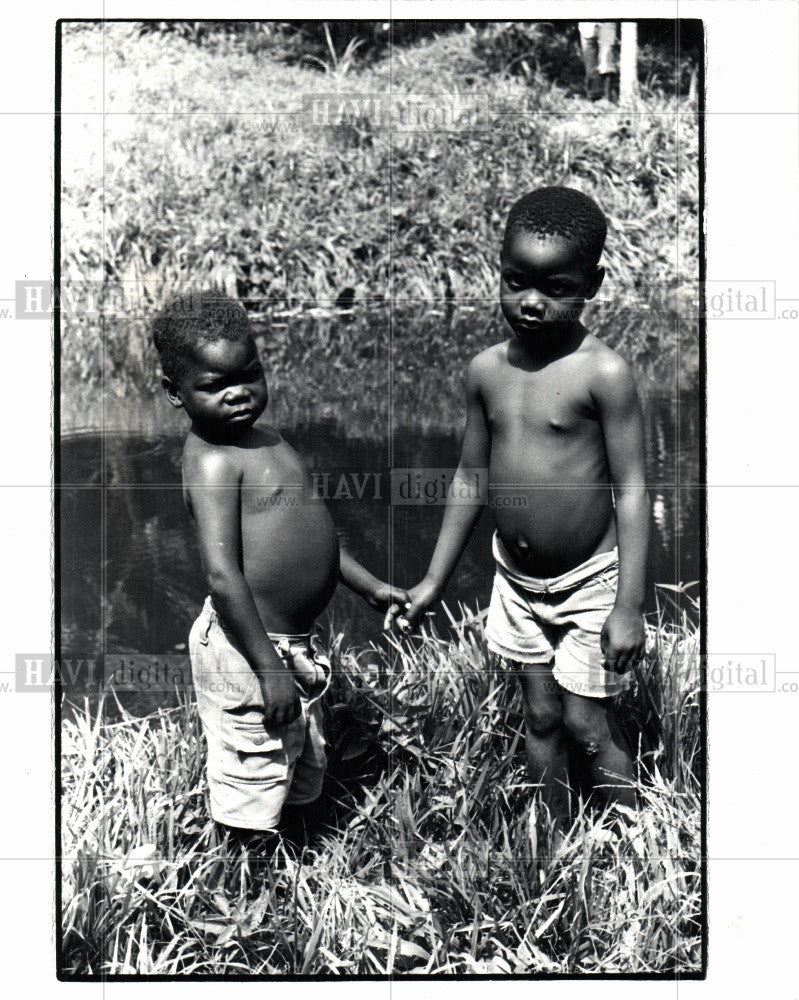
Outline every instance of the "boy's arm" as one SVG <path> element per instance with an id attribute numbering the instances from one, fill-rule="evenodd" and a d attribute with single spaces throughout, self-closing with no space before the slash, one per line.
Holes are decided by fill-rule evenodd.
<path id="1" fill-rule="evenodd" d="M 375 608 L 386 615 L 383 627 L 388 627 L 395 613 L 403 607 L 409 596 L 405 591 L 393 587 L 377 578 L 349 554 L 340 538 L 340 563 L 339 576 L 341 581 Z"/>
<path id="2" fill-rule="evenodd" d="M 266 725 L 284 725 L 297 718 L 301 710 L 300 700 L 291 674 L 269 639 L 240 566 L 241 543 L 239 475 L 222 454 L 217 452 L 199 456 L 187 470 L 187 486 L 197 527 L 200 552 L 204 571 L 214 606 L 226 624 L 232 631 L 257 679 L 262 692 L 265 706 L 264 720 Z"/>
<path id="3" fill-rule="evenodd" d="M 473 531 L 488 497 L 487 471 L 490 452 L 490 439 L 479 387 L 480 358 L 472 361 L 467 372 L 466 394 L 467 418 L 459 464 L 447 497 L 445 512 L 437 543 L 427 572 L 423 580 L 408 592 L 410 598 L 404 618 L 411 627 L 420 615 L 439 599 Z"/>
<path id="4" fill-rule="evenodd" d="M 607 667 L 621 674 L 642 658 L 645 651 L 645 637 L 643 611 L 650 514 L 646 483 L 643 425 L 639 401 L 629 367 L 621 358 L 615 356 L 604 364 L 596 384 L 595 393 L 614 493 L 619 556 L 619 582 L 615 605 L 605 624 L 602 634 L 602 647 Z"/>

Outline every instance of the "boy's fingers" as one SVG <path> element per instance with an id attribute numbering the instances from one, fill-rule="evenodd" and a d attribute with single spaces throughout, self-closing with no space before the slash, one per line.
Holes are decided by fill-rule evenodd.
<path id="1" fill-rule="evenodd" d="M 391 629 L 395 617 L 400 610 L 400 604 L 396 603 L 392 603 L 389 607 L 384 618 L 383 626 L 383 630 L 386 631 Z"/>
<path id="2" fill-rule="evenodd" d="M 264 712 L 264 721 L 269 726 L 280 726 L 287 725 L 296 720 L 301 713 L 302 709 L 298 700 L 282 709 L 272 708 Z"/>

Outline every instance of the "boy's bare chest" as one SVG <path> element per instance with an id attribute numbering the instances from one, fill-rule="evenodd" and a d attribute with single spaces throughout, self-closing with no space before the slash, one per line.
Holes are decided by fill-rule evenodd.
<path id="1" fill-rule="evenodd" d="M 596 410 L 589 392 L 580 379 L 566 372 L 557 376 L 541 373 L 520 372 L 512 370 L 505 377 L 494 380 L 488 388 L 486 403 L 487 418 L 492 434 L 521 434 L 537 436 L 565 436 L 591 432 L 598 426 Z"/>
<path id="2" fill-rule="evenodd" d="M 259 449 L 245 457 L 242 464 L 241 491 L 242 509 L 253 513 L 274 510 L 283 497 L 288 504 L 294 498 L 297 503 L 304 497 L 308 487 L 308 478 L 307 473 L 299 457 L 290 452 L 274 449 Z"/>

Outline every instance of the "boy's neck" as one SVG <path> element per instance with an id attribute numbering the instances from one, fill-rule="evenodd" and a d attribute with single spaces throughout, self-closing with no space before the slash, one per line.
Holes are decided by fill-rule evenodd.
<path id="1" fill-rule="evenodd" d="M 574 352 L 580 345 L 588 332 L 581 322 L 577 320 L 560 329 L 550 337 L 542 338 L 526 343 L 517 337 L 512 337 L 511 344 L 515 345 L 520 359 L 524 359 L 532 363 L 543 364 L 551 362 Z"/>
<path id="2" fill-rule="evenodd" d="M 225 445 L 234 445 L 242 443 L 251 431 L 251 427 L 243 428 L 230 428 L 210 426 L 193 422 L 191 426 L 192 433 L 207 443 L 218 446 Z"/>

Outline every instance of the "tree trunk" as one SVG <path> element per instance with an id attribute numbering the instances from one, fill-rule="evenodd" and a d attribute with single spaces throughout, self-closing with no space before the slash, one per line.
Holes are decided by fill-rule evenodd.
<path id="1" fill-rule="evenodd" d="M 628 101 L 634 98 L 638 92 L 637 67 L 637 21 L 622 21 L 621 26 L 620 67 L 619 92 L 621 101 Z"/>

